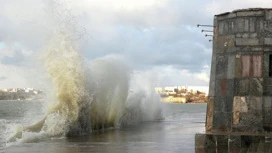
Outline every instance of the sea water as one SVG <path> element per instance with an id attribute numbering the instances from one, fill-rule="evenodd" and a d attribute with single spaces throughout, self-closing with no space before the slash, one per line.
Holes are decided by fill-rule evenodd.
<path id="1" fill-rule="evenodd" d="M 49 89 L 43 102 L 27 101 L 0 101 L 0 152 L 90 152 L 159 152 L 194 152 L 194 134 L 197 132 L 203 132 L 206 106 L 201 104 L 193 105 L 163 104 L 154 89 L 159 83 L 159 79 L 154 73 L 143 70 L 145 69 L 136 70 L 129 66 L 127 59 L 121 55 L 108 55 L 90 60 L 86 60 L 80 49 L 79 40 L 84 35 L 78 26 L 76 21 L 70 10 L 56 0 L 51 6 L 53 17 L 56 22 L 54 29 L 48 40 L 44 45 L 44 49 L 41 53 L 44 72 L 43 76 L 48 78 L 45 89 Z"/>
<path id="2" fill-rule="evenodd" d="M 206 104 L 176 104 L 162 103 L 162 108 L 164 116 L 164 119 L 153 121 L 142 122 L 136 125 L 127 126 L 122 128 L 95 131 L 86 136 L 62 137 L 50 137 L 41 139 L 37 139 L 34 141 L 15 143 L 11 145 L 6 145 L 5 141 L 1 135 L 0 143 L 0 152 L 31 152 L 35 153 L 39 152 L 46 153 L 50 152 L 53 153 L 73 153 L 82 152 L 115 153 L 126 152 L 130 153 L 147 152 L 161 153 L 170 152 L 175 152 L 194 153 L 194 135 L 199 132 L 203 132 L 205 124 Z M 45 102 L 27 101 L 0 101 L 0 125 L 1 129 L 8 124 L 13 123 L 12 125 L 19 124 L 27 124 L 34 118 L 42 118 L 44 114 L 42 108 Z M 28 133 L 30 138 L 34 139 L 35 135 Z"/>

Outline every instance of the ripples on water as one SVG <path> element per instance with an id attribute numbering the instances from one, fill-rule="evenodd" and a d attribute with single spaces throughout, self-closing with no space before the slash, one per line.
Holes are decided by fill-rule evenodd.
<path id="1" fill-rule="evenodd" d="M 71 137 L 66 138 L 64 137 L 59 137 L 42 139 L 31 143 L 23 143 L 19 145 L 14 145 L 0 149 L 5 152 L 50 152 L 56 153 L 77 152 L 108 152 L 112 153 L 125 152 L 130 152 L 134 153 L 143 152 L 180 152 L 180 150 L 186 151 L 186 153 L 194 153 L 194 135 L 195 133 L 204 131 L 204 126 L 206 106 L 205 104 L 195 105 L 185 104 L 163 104 L 162 106 L 165 119 L 157 121 L 145 122 L 138 125 L 108 130 L 93 132 L 89 136 Z M 38 116 L 42 117 L 43 112 L 41 106 L 44 104 L 40 102 L 16 102 L 0 103 L 0 113 L 4 105 L 9 108 L 10 114 L 6 114 L 6 116 L 1 116 L 1 120 L 0 123 L 10 122 L 16 121 L 18 124 L 17 116 L 23 117 L 34 105 L 38 109 L 31 115 L 34 116 Z M 18 108 L 14 107 L 19 105 L 22 107 L 20 113 L 17 112 Z M 14 111 L 19 114 L 13 117 L 11 115 Z M 25 120 L 30 120 L 32 117 L 27 115 Z M 9 119 L 2 119 L 6 117 Z"/>

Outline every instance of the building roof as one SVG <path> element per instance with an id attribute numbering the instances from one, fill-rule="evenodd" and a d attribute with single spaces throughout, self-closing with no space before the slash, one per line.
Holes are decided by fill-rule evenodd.
<path id="1" fill-rule="evenodd" d="M 227 12 L 216 15 L 214 16 L 228 15 L 226 14 L 241 12 L 257 11 L 272 10 L 272 8 L 248 8 L 244 9 L 237 9 L 231 12 Z"/>

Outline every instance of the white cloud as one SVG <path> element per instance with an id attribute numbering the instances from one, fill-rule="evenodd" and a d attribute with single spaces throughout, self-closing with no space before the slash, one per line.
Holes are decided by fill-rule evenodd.
<path id="1" fill-rule="evenodd" d="M 213 0 L 209 2 L 204 6 L 205 10 L 208 15 L 213 15 L 220 14 L 226 12 L 230 12 L 237 9 L 255 8 L 271 8 L 272 6 L 272 4 L 270 0 L 215 0 L 217 1 Z"/>
<path id="2" fill-rule="evenodd" d="M 195 27 L 197 23 L 213 24 L 213 15 L 236 9 L 252 7 L 272 7 L 272 3 L 267 0 L 241 0 L 237 1 L 231 0 L 210 0 L 196 1 L 174 0 L 82 0 L 78 1 L 74 0 L 52 0 L 48 1 L 36 0 L 2 0 L 0 7 L 0 61 L 6 58 L 5 62 L 0 63 L 3 70 L 0 75 L 8 78 L 0 81 L 0 89 L 4 84 L 16 86 L 30 86 L 28 75 L 23 74 L 30 69 L 33 75 L 37 69 L 36 64 L 37 58 L 45 47 L 51 34 L 60 23 L 72 21 L 85 35 L 80 41 L 80 47 L 86 61 L 88 61 L 111 54 L 123 55 L 131 64 L 134 69 L 141 71 L 147 69 L 164 78 L 161 83 L 170 85 L 181 84 L 208 85 L 211 59 L 212 47 L 199 28 Z M 24 67 L 10 63 L 14 63 L 23 59 Z M 74 14 L 73 19 L 68 13 Z M 80 34 L 74 38 L 83 37 Z M 59 2 L 54 4 L 55 1 Z"/>

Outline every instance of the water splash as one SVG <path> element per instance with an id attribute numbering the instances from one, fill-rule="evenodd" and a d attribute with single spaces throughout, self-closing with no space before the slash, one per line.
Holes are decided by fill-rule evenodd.
<path id="1" fill-rule="evenodd" d="M 19 128 L 9 137 L 9 141 L 18 141 L 25 142 L 34 141 L 40 138 L 49 137 L 58 137 L 80 135 L 86 135 L 95 130 L 110 128 L 120 128 L 124 126 L 135 124 L 143 121 L 147 121 L 161 119 L 162 115 L 160 107 L 160 97 L 154 92 L 153 76 L 130 70 L 126 63 L 124 58 L 120 56 L 108 56 L 91 61 L 89 64 L 85 62 L 79 51 L 77 35 L 78 31 L 68 14 L 66 14 L 59 27 L 56 28 L 47 46 L 44 60 L 45 68 L 52 83 L 52 91 L 48 107 L 47 112 L 42 120 L 31 126 L 27 126 Z"/>

